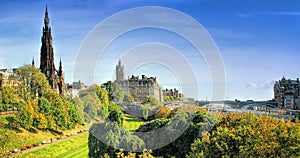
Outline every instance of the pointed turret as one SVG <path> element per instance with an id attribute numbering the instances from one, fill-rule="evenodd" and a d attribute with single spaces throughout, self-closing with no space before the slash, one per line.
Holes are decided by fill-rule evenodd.
<path id="1" fill-rule="evenodd" d="M 34 56 L 32 59 L 32 65 L 34 68 L 35 65 Z"/>
<path id="2" fill-rule="evenodd" d="M 63 72 L 62 67 L 62 62 L 60 57 L 60 60 L 59 67 L 58 76 L 62 76 Z"/>
<path id="3" fill-rule="evenodd" d="M 62 62 L 60 57 L 59 69 L 58 72 L 58 85 L 59 93 L 61 94 L 65 94 L 65 87 L 64 80 L 64 76 L 62 68 Z"/>

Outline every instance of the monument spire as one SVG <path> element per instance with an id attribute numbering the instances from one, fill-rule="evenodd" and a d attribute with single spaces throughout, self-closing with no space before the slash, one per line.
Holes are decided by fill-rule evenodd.
<path id="1" fill-rule="evenodd" d="M 46 4 L 45 18 L 44 19 L 45 29 L 49 27 L 50 20 L 49 19 L 48 12 L 48 8 Z"/>
<path id="2" fill-rule="evenodd" d="M 55 73 L 56 71 L 54 61 L 54 53 L 52 43 L 52 39 L 51 30 L 49 26 L 49 20 L 50 22 L 48 15 L 48 8 L 46 4 L 45 16 L 44 21 L 45 26 L 43 28 L 43 34 L 41 39 L 42 47 L 41 45 L 40 62 L 40 66 L 41 72 L 45 74 L 50 85 L 54 90 L 56 87 L 55 82 Z"/>

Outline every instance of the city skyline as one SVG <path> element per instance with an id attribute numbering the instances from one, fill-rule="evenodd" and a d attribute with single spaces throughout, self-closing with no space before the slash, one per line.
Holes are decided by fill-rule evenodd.
<path id="1" fill-rule="evenodd" d="M 148 6 L 160 6 L 175 9 L 192 17 L 205 27 L 214 40 L 220 51 L 224 63 L 226 75 L 226 90 L 225 99 L 236 99 L 245 100 L 249 99 L 264 100 L 273 98 L 273 85 L 275 80 L 279 80 L 283 76 L 294 79 L 300 76 L 298 69 L 300 65 L 297 61 L 300 55 L 298 51 L 300 47 L 297 43 L 300 39 L 299 33 L 300 17 L 300 3 L 292 0 L 286 2 L 274 1 L 230 1 L 234 3 L 211 1 L 189 1 L 189 3 L 168 1 L 161 2 L 153 1 L 137 1 L 127 2 L 119 1 L 115 2 L 105 1 L 98 2 L 93 0 L 84 2 L 76 1 L 47 1 L 41 2 L 29 1 L 2 1 L 0 19 L 0 57 L 0 68 L 12 68 L 21 66 L 26 63 L 30 64 L 34 55 L 36 68 L 39 64 L 43 19 L 46 3 L 48 4 L 50 23 L 52 28 L 55 63 L 57 67 L 61 56 L 63 63 L 66 82 L 73 82 L 73 68 L 76 55 L 85 36 L 101 21 L 117 12 L 135 7 Z M 121 47 L 118 51 L 111 49 L 111 53 L 104 56 L 108 66 L 100 69 L 105 71 L 96 72 L 95 81 L 99 84 L 112 79 L 114 68 L 123 51 L 128 49 L 121 40 L 130 41 L 132 45 L 138 44 L 142 41 L 147 42 L 157 41 L 179 46 L 193 65 L 199 80 L 199 86 L 201 90 L 199 99 L 205 99 L 210 97 L 211 89 L 210 77 L 204 59 L 200 57 L 193 58 L 189 53 L 194 51 L 187 43 L 174 34 L 161 30 L 144 29 L 135 31 L 118 39 Z M 127 75 L 134 74 L 138 75 L 157 76 L 160 84 L 167 88 L 178 87 L 177 79 L 170 71 L 162 69 L 156 70 L 160 67 L 151 63 L 132 72 L 126 72 Z M 162 34 L 168 38 L 156 37 Z M 173 19 L 165 19 L 171 21 Z"/>

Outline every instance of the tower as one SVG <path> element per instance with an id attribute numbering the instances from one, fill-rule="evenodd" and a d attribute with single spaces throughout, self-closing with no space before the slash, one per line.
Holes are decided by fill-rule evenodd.
<path id="1" fill-rule="evenodd" d="M 44 20 L 43 34 L 41 40 L 42 43 L 40 57 L 40 68 L 41 72 L 45 74 L 48 81 L 52 89 L 55 89 L 55 71 L 54 58 L 54 54 L 52 44 L 52 40 L 51 29 L 49 25 L 50 21 L 48 15 L 48 9 L 46 5 L 45 17 Z"/>
<path id="2" fill-rule="evenodd" d="M 116 81 L 120 81 L 124 80 L 125 73 L 124 70 L 124 65 L 121 64 L 121 60 L 119 60 L 118 65 L 116 67 Z"/>
<path id="3" fill-rule="evenodd" d="M 42 73 L 44 73 L 48 81 L 51 88 L 56 90 L 61 94 L 65 94 L 64 76 L 62 68 L 62 63 L 60 59 L 60 64 L 58 72 L 55 67 L 54 60 L 54 53 L 52 43 L 51 27 L 49 26 L 50 22 L 48 14 L 48 8 L 46 5 L 46 8 L 44 20 L 43 34 L 41 39 L 42 47 L 41 45 L 40 60 L 40 69 Z M 35 62 L 31 63 L 34 64 L 34 63 Z"/>
<path id="4" fill-rule="evenodd" d="M 61 94 L 65 94 L 65 89 L 64 78 L 64 74 L 62 68 L 62 62 L 60 58 L 60 61 L 58 73 L 58 81 L 57 82 L 60 95 Z"/>

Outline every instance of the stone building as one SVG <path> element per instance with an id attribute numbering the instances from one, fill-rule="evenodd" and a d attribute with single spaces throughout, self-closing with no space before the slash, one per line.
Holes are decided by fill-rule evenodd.
<path id="1" fill-rule="evenodd" d="M 79 80 L 78 82 L 74 82 L 71 84 L 67 84 L 66 89 L 67 89 L 66 91 L 67 95 L 71 95 L 73 97 L 77 97 L 80 91 L 88 88 L 83 82 Z"/>
<path id="2" fill-rule="evenodd" d="M 1 74 L 0 83 L 0 87 L 6 86 L 11 87 L 18 87 L 20 83 L 21 85 L 21 80 L 18 80 L 15 76 L 15 71 L 18 69 L 0 69 L 0 76 Z"/>
<path id="3" fill-rule="evenodd" d="M 299 78 L 295 79 L 297 80 L 285 79 L 284 77 L 280 80 L 275 82 L 274 87 L 274 98 L 280 108 L 293 109 L 299 110 L 300 108 L 300 85 Z"/>
<path id="4" fill-rule="evenodd" d="M 182 99 L 183 99 L 183 94 L 178 92 L 180 91 L 175 88 L 173 89 L 167 89 L 163 90 L 163 95 L 164 97 L 169 96 L 171 96 L 175 98 Z"/>
<path id="5" fill-rule="evenodd" d="M 60 59 L 60 61 L 58 71 L 55 67 L 54 60 L 54 53 L 52 43 L 51 27 L 49 26 L 50 22 L 50 20 L 48 16 L 48 9 L 46 5 L 45 17 L 44 20 L 43 34 L 41 40 L 42 43 L 40 55 L 40 68 L 41 72 L 45 74 L 51 88 L 56 90 L 61 94 L 65 94 L 65 89 L 66 89 L 64 81 L 64 74 L 62 68 L 62 63 Z M 34 60 L 33 63 L 34 65 Z"/>
<path id="6" fill-rule="evenodd" d="M 135 76 L 133 75 L 127 79 L 124 79 L 125 74 L 125 70 L 123 65 L 122 65 L 120 59 L 116 68 L 116 81 L 120 86 L 123 89 L 124 93 L 128 93 L 132 95 L 135 99 L 135 101 L 142 103 L 146 103 L 147 96 L 153 96 L 158 100 L 163 102 L 163 98 L 162 89 L 158 83 L 156 77 L 148 77 L 144 75 L 142 75 L 141 79 L 139 76 Z"/>

